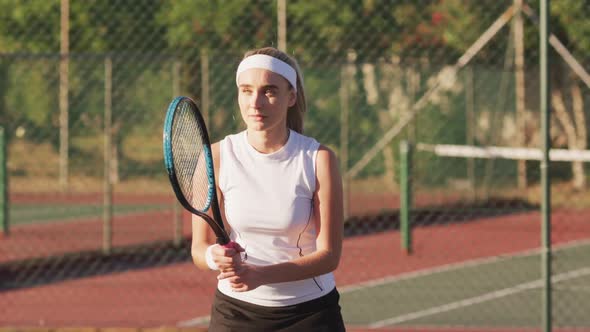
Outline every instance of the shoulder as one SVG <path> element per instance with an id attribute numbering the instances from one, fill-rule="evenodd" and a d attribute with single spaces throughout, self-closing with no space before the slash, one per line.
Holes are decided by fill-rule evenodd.
<path id="1" fill-rule="evenodd" d="M 291 131 L 291 134 L 295 136 L 299 143 L 298 145 L 304 150 L 311 155 L 315 153 L 316 165 L 317 167 L 324 166 L 329 166 L 333 164 L 338 164 L 337 157 L 333 150 L 327 146 L 318 142 L 315 138 L 298 133 L 294 131 Z"/>
<path id="2" fill-rule="evenodd" d="M 232 137 L 237 135 L 229 135 L 218 141 L 211 144 L 211 150 L 213 157 L 215 165 L 219 165 L 218 164 L 220 160 L 221 149 L 225 149 L 229 141 L 231 145 Z"/>
<path id="3" fill-rule="evenodd" d="M 242 132 L 230 135 L 229 135 L 211 145 L 211 149 L 214 161 L 215 163 L 219 162 L 220 158 L 220 153 L 221 149 L 228 149 L 228 146 L 231 150 L 236 143 L 237 145 L 239 141 L 240 143 L 240 138 L 244 133 L 245 132 Z"/>
<path id="4" fill-rule="evenodd" d="M 327 146 L 322 144 L 319 144 L 317 152 L 316 165 L 317 163 L 318 171 L 322 167 L 326 167 L 331 168 L 338 165 L 338 159 L 334 151 Z"/>
<path id="5" fill-rule="evenodd" d="M 211 151 L 214 163 L 214 165 L 218 165 L 220 158 L 220 149 L 221 141 L 217 141 L 211 145 Z"/>
<path id="6" fill-rule="evenodd" d="M 339 164 L 338 159 L 334 151 L 328 147 L 322 144 L 320 144 L 317 151 L 316 164 L 316 177 L 318 182 L 320 183 L 328 181 L 328 182 L 332 182 L 339 179 L 341 177 L 339 168 L 340 168 Z"/>
<path id="7" fill-rule="evenodd" d="M 321 144 L 314 138 L 309 136 L 306 136 L 293 130 L 292 129 L 290 133 L 296 142 L 295 145 L 298 148 L 311 155 L 317 150 L 319 150 L 319 148 Z"/>
<path id="8" fill-rule="evenodd" d="M 316 192 L 321 195 L 333 193 L 341 190 L 342 181 L 339 162 L 336 153 L 330 148 L 321 144 L 320 145 L 317 151 L 316 164 Z"/>

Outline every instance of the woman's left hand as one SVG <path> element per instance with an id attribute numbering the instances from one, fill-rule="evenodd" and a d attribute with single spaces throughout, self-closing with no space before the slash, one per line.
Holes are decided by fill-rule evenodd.
<path id="1" fill-rule="evenodd" d="M 263 284 L 262 279 L 262 275 L 260 267 L 248 264 L 243 262 L 234 268 L 232 271 L 222 272 L 217 276 L 218 280 L 228 279 L 228 280 L 233 291 L 239 292 L 243 292 L 255 289 L 256 288 Z"/>

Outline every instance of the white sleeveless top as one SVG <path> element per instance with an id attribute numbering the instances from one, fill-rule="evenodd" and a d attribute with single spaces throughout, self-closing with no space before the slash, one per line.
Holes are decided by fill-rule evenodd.
<path id="1" fill-rule="evenodd" d="M 311 253 L 316 250 L 316 228 L 312 218 L 313 197 L 316 185 L 315 166 L 319 142 L 291 130 L 287 143 L 278 151 L 268 154 L 263 154 L 254 149 L 247 141 L 247 132 L 243 132 L 228 136 L 220 142 L 219 186 L 223 194 L 226 218 L 232 230 L 230 236 L 232 240 L 238 243 L 245 249 L 247 256 L 247 263 L 255 265 L 269 265 L 288 261 Z M 263 285 L 253 290 L 245 292 L 233 292 L 227 280 L 220 280 L 217 287 L 221 292 L 236 299 L 263 306 L 287 306 L 311 300 L 329 293 L 335 286 L 333 274 L 329 273 L 313 278 L 296 281 Z"/>

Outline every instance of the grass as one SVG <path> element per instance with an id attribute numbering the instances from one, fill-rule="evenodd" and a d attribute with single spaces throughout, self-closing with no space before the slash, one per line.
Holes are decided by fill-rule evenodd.
<path id="1" fill-rule="evenodd" d="M 74 193 L 99 193 L 103 191 L 103 183 L 102 178 L 76 175 L 69 178 L 67 190 L 61 190 L 58 178 L 56 177 L 39 176 L 35 177 L 17 176 L 11 176 L 9 180 L 10 182 L 10 191 L 13 193 L 57 193 L 61 192 Z M 113 185 L 113 191 L 120 193 L 138 193 L 161 194 L 168 194 L 171 192 L 170 185 L 167 178 L 163 175 L 157 179 L 149 178 L 135 178 L 122 181 Z"/>
<path id="2" fill-rule="evenodd" d="M 9 210 L 9 219 L 12 225 L 35 223 L 43 223 L 57 221 L 64 221 L 83 218 L 99 218 L 103 212 L 103 206 L 100 204 L 79 204 L 75 205 L 67 204 L 13 204 Z M 113 213 L 117 215 L 170 209 L 170 205 L 154 204 L 139 204 L 135 205 L 129 204 L 124 205 L 113 205 Z"/>
<path id="3" fill-rule="evenodd" d="M 67 188 L 61 188 L 59 180 L 59 158 L 53 146 L 48 143 L 33 143 L 17 138 L 9 146 L 8 164 L 10 193 L 17 193 L 101 193 L 105 185 L 101 176 L 92 175 L 92 173 L 102 174 L 103 164 L 93 165 L 92 161 L 80 164 L 86 169 L 70 169 Z M 113 191 L 120 193 L 131 193 L 170 194 L 170 186 L 162 164 L 161 171 L 153 170 L 136 177 L 125 178 L 113 185 Z M 161 155 L 161 139 L 157 134 L 149 138 L 133 135 L 124 142 L 122 151 L 140 165 L 144 162 L 157 162 Z M 590 190 L 575 190 L 569 182 L 552 183 L 552 206 L 560 208 L 590 208 Z M 371 178 L 350 180 L 348 184 L 349 191 L 358 195 L 367 194 L 379 194 L 398 195 L 398 188 L 393 179 L 376 176 Z M 503 188 L 487 193 L 491 196 L 502 198 L 515 198 L 537 205 L 541 204 L 541 188 L 537 183 L 523 190 L 512 188 Z M 459 193 L 468 198 L 470 188 L 459 188 L 450 183 L 446 186 L 438 188 L 423 188 L 429 195 L 440 197 L 451 194 L 455 196 Z M 87 152 L 93 147 L 95 155 L 98 149 L 102 149 L 101 136 L 94 136 L 85 140 L 78 140 L 71 143 Z M 484 192 L 482 188 L 477 188 L 478 192 Z M 144 143 L 149 139 L 149 144 Z"/>

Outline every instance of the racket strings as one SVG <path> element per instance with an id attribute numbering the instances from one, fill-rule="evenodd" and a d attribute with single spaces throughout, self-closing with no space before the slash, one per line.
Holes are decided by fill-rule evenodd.
<path id="1" fill-rule="evenodd" d="M 209 194 L 210 188 L 205 155 L 205 143 L 203 139 L 203 133 L 195 118 L 195 114 L 188 103 L 181 103 L 176 113 L 173 124 L 172 131 L 172 152 L 174 156 L 174 164 L 178 181 L 181 189 L 188 202 L 197 210 L 204 212 L 208 209 L 210 201 Z"/>

